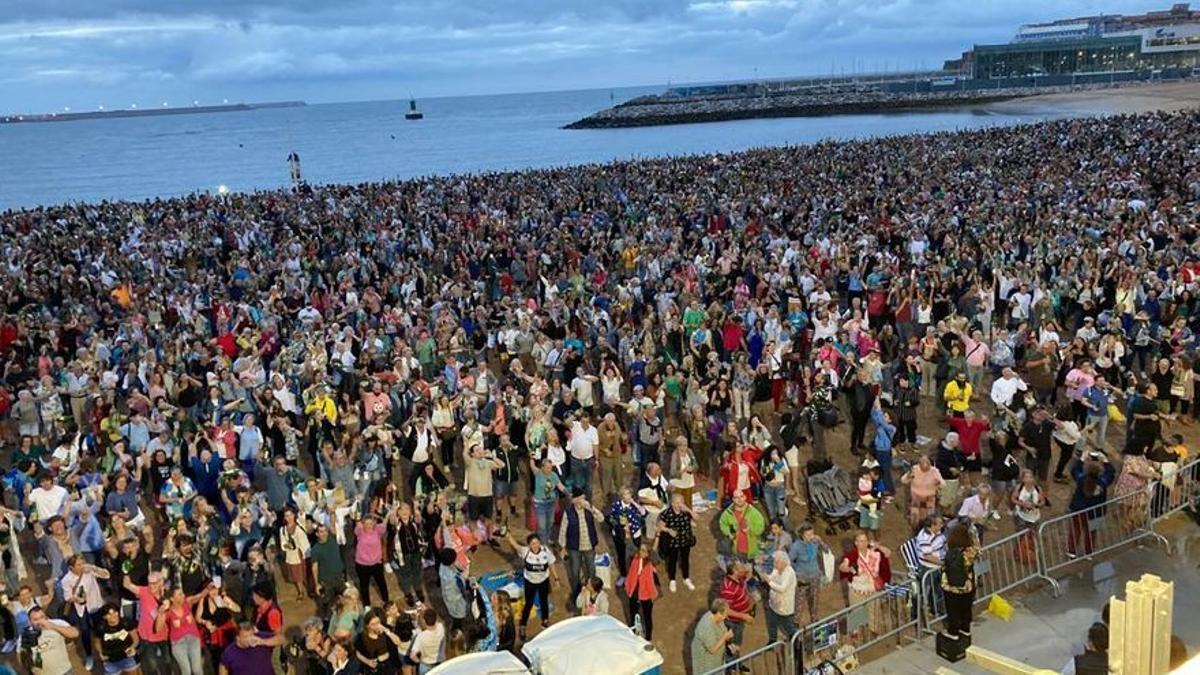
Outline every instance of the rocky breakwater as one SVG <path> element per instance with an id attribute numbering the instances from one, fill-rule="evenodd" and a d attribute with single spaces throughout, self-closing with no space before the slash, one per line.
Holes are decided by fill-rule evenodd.
<path id="1" fill-rule="evenodd" d="M 857 114 L 872 114 L 981 104 L 1046 93 L 1048 88 L 1021 88 L 1017 89 L 991 89 L 984 91 L 963 91 L 904 94 L 877 92 L 818 94 L 808 91 L 802 93 L 747 96 L 682 97 L 662 96 L 642 96 L 601 111 L 567 125 L 563 129 L 596 129 L 697 123 L 760 118 L 803 117 Z"/>

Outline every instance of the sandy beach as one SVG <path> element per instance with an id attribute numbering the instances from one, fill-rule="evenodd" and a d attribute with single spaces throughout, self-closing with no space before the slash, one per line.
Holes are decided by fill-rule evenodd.
<path id="1" fill-rule="evenodd" d="M 1145 85 L 1041 95 L 996 102 L 981 107 L 986 111 L 1006 114 L 1065 113 L 1070 114 L 1091 113 L 1138 113 L 1158 110 L 1175 111 L 1200 105 L 1200 80 L 1189 80 L 1150 85 Z"/>

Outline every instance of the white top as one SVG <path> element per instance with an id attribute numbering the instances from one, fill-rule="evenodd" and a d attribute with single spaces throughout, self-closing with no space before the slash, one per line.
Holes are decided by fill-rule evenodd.
<path id="1" fill-rule="evenodd" d="M 575 395 L 577 401 L 581 407 L 588 408 L 594 406 L 594 384 L 590 379 L 576 376 L 571 383 L 571 388 Z"/>
<path id="2" fill-rule="evenodd" d="M 1015 515 L 1023 521 L 1029 523 L 1037 523 L 1041 520 L 1040 508 L 1029 508 L 1023 507 L 1018 503 L 1025 502 L 1039 505 L 1041 501 L 1041 496 L 1039 488 L 1027 488 L 1022 486 L 1018 491 L 1017 496 L 1018 505 L 1015 506 L 1014 511 Z"/>
<path id="3" fill-rule="evenodd" d="M 966 498 L 960 508 L 958 515 L 967 517 L 976 520 L 981 520 L 987 517 L 991 510 L 990 503 L 983 502 L 977 494 Z"/>
<path id="4" fill-rule="evenodd" d="M 1077 423 L 1072 420 L 1065 420 L 1056 425 L 1055 429 L 1052 433 L 1052 437 L 1065 445 L 1075 445 L 1083 438 Z"/>
<path id="5" fill-rule="evenodd" d="M 55 485 L 48 490 L 44 490 L 40 487 L 34 488 L 29 495 L 30 500 L 37 511 L 37 518 L 33 519 L 35 522 L 44 521 L 57 514 L 68 497 L 67 491 L 63 486 Z"/>
<path id="6" fill-rule="evenodd" d="M 78 616 L 82 616 L 84 612 L 91 613 L 99 611 L 104 606 L 104 600 L 101 590 L 94 574 L 90 571 L 85 571 L 81 576 L 69 571 L 61 578 L 60 585 L 63 598 Z"/>
<path id="7" fill-rule="evenodd" d="M 58 631 L 51 629 L 46 629 L 41 631 L 34 649 L 41 655 L 42 663 L 40 671 L 41 675 L 65 675 L 73 672 L 67 648 L 66 640 Z M 48 619 L 50 623 L 60 626 L 69 626 L 70 624 L 64 621 L 56 619 Z"/>
<path id="8" fill-rule="evenodd" d="M 434 665 L 442 660 L 444 647 L 445 629 L 444 625 L 439 621 L 431 628 L 418 631 L 414 637 L 412 646 L 413 654 L 421 664 Z"/>
<path id="9" fill-rule="evenodd" d="M 566 463 L 566 453 L 561 445 L 547 445 L 545 449 L 545 457 L 550 460 L 553 466 L 556 470 L 561 468 Z"/>
<path id="10" fill-rule="evenodd" d="M 621 396 L 620 390 L 623 380 L 618 376 L 613 378 L 602 377 L 601 382 L 604 400 L 610 403 L 620 400 Z"/>
<path id="11" fill-rule="evenodd" d="M 794 570 L 791 565 L 787 565 L 780 569 L 773 569 L 766 579 L 770 590 L 768 603 L 774 614 L 792 617 L 795 611 L 795 601 L 797 582 Z"/>
<path id="12" fill-rule="evenodd" d="M 527 546 L 518 546 L 516 550 L 523 566 L 523 578 L 532 583 L 543 583 L 550 577 L 550 567 L 556 562 L 556 558 L 548 546 L 543 545 L 538 552 L 534 554 Z"/>
<path id="13" fill-rule="evenodd" d="M 297 415 L 301 413 L 300 408 L 297 403 L 294 395 L 286 386 L 278 389 L 272 389 L 272 397 L 279 403 L 283 411 Z"/>
<path id="14" fill-rule="evenodd" d="M 594 457 L 596 448 L 598 444 L 598 432 L 596 427 L 589 425 L 585 430 L 581 422 L 576 421 L 572 424 L 569 443 L 570 453 L 573 458 L 580 460 L 588 460 Z"/>
<path id="15" fill-rule="evenodd" d="M 1028 387 L 1026 383 L 1019 377 L 1008 378 L 1000 377 L 994 381 L 990 395 L 992 401 L 997 405 L 1006 407 L 1010 405 L 1014 397 L 1018 391 L 1025 391 Z"/>

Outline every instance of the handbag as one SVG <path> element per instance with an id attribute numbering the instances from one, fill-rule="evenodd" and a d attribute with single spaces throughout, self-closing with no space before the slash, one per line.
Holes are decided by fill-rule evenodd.
<path id="1" fill-rule="evenodd" d="M 837 571 L 836 566 L 836 559 L 833 553 L 830 549 L 823 549 L 821 553 L 821 567 L 823 575 L 823 583 L 831 583 L 833 580 Z"/>
<path id="2" fill-rule="evenodd" d="M 527 498 L 526 503 L 526 529 L 530 532 L 537 532 L 538 530 L 536 514 L 532 498 Z"/>
<path id="3" fill-rule="evenodd" d="M 817 418 L 820 425 L 826 428 L 831 428 L 837 425 L 840 421 L 837 409 L 833 407 L 829 407 L 819 410 L 818 413 Z"/>
<path id="4" fill-rule="evenodd" d="M 1125 422 L 1126 418 L 1120 409 L 1116 404 L 1109 403 L 1107 409 L 1107 413 L 1110 421 L 1120 424 Z"/>

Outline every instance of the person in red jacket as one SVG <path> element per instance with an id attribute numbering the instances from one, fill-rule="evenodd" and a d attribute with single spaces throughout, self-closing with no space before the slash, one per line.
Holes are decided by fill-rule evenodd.
<path id="1" fill-rule="evenodd" d="M 758 462 L 761 453 L 758 449 L 738 443 L 726 456 L 719 473 L 719 488 L 718 492 L 721 497 L 723 507 L 728 505 L 732 500 L 733 494 L 738 491 L 742 492 L 749 502 L 753 502 L 757 488 L 761 481 L 761 476 L 757 468 Z"/>
<path id="2" fill-rule="evenodd" d="M 629 621 L 632 626 L 640 616 L 643 629 L 643 636 L 647 641 L 652 641 L 653 623 L 652 609 L 654 601 L 658 596 L 659 581 L 656 568 L 650 554 L 657 540 L 657 534 L 651 542 L 643 540 L 630 562 L 628 574 L 625 578 L 624 587 L 629 600 Z"/>

